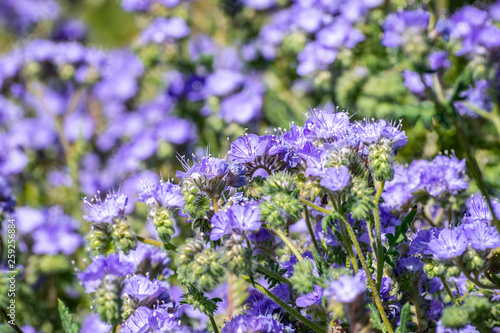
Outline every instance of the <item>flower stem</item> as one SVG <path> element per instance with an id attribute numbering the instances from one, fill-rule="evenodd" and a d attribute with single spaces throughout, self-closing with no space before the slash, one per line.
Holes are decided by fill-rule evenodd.
<path id="1" fill-rule="evenodd" d="M 292 286 L 292 282 L 290 281 L 286 278 L 270 270 L 264 266 L 260 264 L 257 264 L 257 272 L 270 276 L 281 282 L 289 285 Z"/>
<path id="2" fill-rule="evenodd" d="M 253 285 L 254 287 L 279 305 L 294 317 L 316 332 L 326 332 L 326 328 L 319 325 L 313 322 L 304 316 L 298 311 L 286 303 L 276 296 L 271 292 L 258 283 L 254 281 L 249 277 L 245 275 L 241 274 L 240 276 L 248 283 Z"/>
<path id="3" fill-rule="evenodd" d="M 272 229 L 283 241 L 290 249 L 291 251 L 299 261 L 303 261 L 303 257 L 302 256 L 298 250 L 294 245 L 290 239 L 284 234 L 282 230 L 278 228 L 279 229 Z"/>
<path id="4" fill-rule="evenodd" d="M 385 180 L 382 180 L 381 182 L 374 201 L 375 207 L 373 210 L 376 231 L 377 245 L 378 252 L 377 269 L 377 282 L 376 280 L 377 292 L 380 291 L 382 279 L 383 275 L 384 263 L 383 247 L 381 239 L 381 224 L 378 204 L 379 200 L 384 188 L 385 184 Z"/>
<path id="5" fill-rule="evenodd" d="M 371 288 L 375 304 L 386 327 L 388 333 L 392 333 L 394 332 L 384 310 L 377 287 L 370 274 L 369 268 L 366 261 L 364 257 L 360 246 L 352 227 L 345 218 L 341 214 L 341 218 L 343 219 L 346 226 L 347 230 L 356 249 L 358 257 L 366 273 L 367 279 Z"/>
<path id="6" fill-rule="evenodd" d="M 315 204 L 305 199 L 299 197 L 298 200 L 307 205 L 315 209 L 320 212 L 324 213 L 328 215 L 330 215 L 332 212 L 327 209 L 326 209 Z"/>
<path id="7" fill-rule="evenodd" d="M 219 333 L 218 327 L 216 322 L 213 316 L 209 316 L 210 320 L 211 323 L 214 329 L 214 333 Z"/>
<path id="8" fill-rule="evenodd" d="M 304 205 L 304 215 L 306 224 L 309 232 L 311 236 L 312 241 L 319 255 L 320 252 L 320 248 L 317 242 L 316 238 L 314 234 L 310 220 L 308 209 L 306 205 Z"/>
<path id="9" fill-rule="evenodd" d="M 451 299 L 454 305 L 457 305 L 457 301 L 456 300 L 443 275 L 441 275 L 440 278 L 441 282 L 442 282 L 444 287 Z"/>
<path id="10" fill-rule="evenodd" d="M 139 236 L 137 236 L 137 240 L 143 242 L 143 243 L 157 246 L 161 247 L 162 246 L 162 242 L 146 238 Z M 166 247 L 170 250 L 171 250 L 175 251 L 177 248 L 176 246 L 168 242 L 165 242 Z"/>
<path id="11" fill-rule="evenodd" d="M 386 327 L 388 333 L 394 333 L 394 332 L 386 315 L 380 297 L 379 293 L 377 291 L 376 285 L 373 279 L 369 273 L 369 268 L 366 261 L 364 257 L 360 246 L 353 229 L 344 216 L 340 215 L 342 221 L 343 221 L 349 235 L 353 244 L 356 248 L 357 254 L 366 273 L 367 279 L 371 288 L 373 292 L 373 296 L 375 304 Z M 333 213 L 332 212 L 313 203 L 305 199 L 299 198 L 301 202 L 319 211 L 329 215 Z"/>

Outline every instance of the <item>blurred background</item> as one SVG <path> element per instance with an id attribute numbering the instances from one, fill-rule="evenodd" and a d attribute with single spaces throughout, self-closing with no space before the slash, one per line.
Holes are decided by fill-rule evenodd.
<path id="1" fill-rule="evenodd" d="M 82 198 L 113 192 L 127 193 L 132 222 L 137 231 L 148 237 L 156 237 L 144 205 L 134 205 L 142 180 L 171 179 L 181 167 L 178 156 L 225 156 L 231 142 L 245 132 L 264 134 L 284 131 L 293 121 L 301 126 L 312 109 L 348 110 L 355 120 L 379 118 L 397 122 L 401 119 L 410 143 L 401 150 L 395 161 L 404 165 L 417 158 L 431 159 L 441 152 L 464 158 L 468 149 L 477 162 L 489 191 L 495 195 L 500 183 L 500 120 L 498 108 L 498 47 L 492 37 L 491 45 L 467 39 L 466 32 L 455 33 L 461 23 L 458 12 L 469 4 L 486 14 L 483 25 L 498 25 L 500 9 L 494 2 L 462 1 L 298 0 L 0 0 L 0 212 L 4 220 L 14 216 L 17 224 L 19 273 L 17 323 L 27 331 L 60 332 L 56 299 L 61 298 L 81 323 L 90 311 L 90 299 L 77 282 L 75 270 L 84 269 L 88 257 L 83 236 L 89 227 L 82 221 Z M 402 10 L 429 12 L 429 17 L 387 21 L 391 15 Z M 179 236 L 172 242 L 179 244 L 191 231 L 179 223 Z M 434 66 L 430 54 L 445 52 L 439 66 Z M 443 109 L 444 100 L 454 106 L 455 114 Z M 6 301 L 0 289 L 0 307 Z M 479 190 L 472 184 L 471 193 Z"/>

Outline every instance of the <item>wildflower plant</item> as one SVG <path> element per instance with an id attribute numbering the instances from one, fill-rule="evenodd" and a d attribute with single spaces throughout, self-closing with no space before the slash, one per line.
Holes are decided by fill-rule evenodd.
<path id="1" fill-rule="evenodd" d="M 184 164 L 184 171 L 177 171 L 179 185 L 170 181 L 152 184 L 145 180 L 137 200 L 145 204 L 159 240 L 138 237 L 130 226 L 120 236 L 111 232 L 103 242 L 107 251 L 97 252 L 103 247 L 91 237 L 86 237 L 92 254 L 99 255 L 80 277 L 88 292 L 92 292 L 100 319 L 112 326 L 122 325 L 124 332 L 160 332 L 179 331 L 189 323 L 181 309 L 186 306 L 199 311 L 210 320 L 209 328 L 217 332 L 286 332 L 303 331 L 326 332 L 340 328 L 351 331 L 409 332 L 474 327 L 481 331 L 493 328 L 497 323 L 492 314 L 477 316 L 475 310 L 486 306 L 472 302 L 473 297 L 482 296 L 485 303 L 494 302 L 494 291 L 499 287 L 496 248 L 500 247 L 500 235 L 492 222 L 500 204 L 493 200 L 494 212 L 489 211 L 485 197 L 472 196 L 465 201 L 464 191 L 467 187 L 464 164 L 454 156 L 439 156 L 433 161 L 418 160 L 407 168 L 396 163 L 397 153 L 408 141 L 401 124 L 380 120 L 352 121 L 348 112 L 337 110 L 333 111 L 311 110 L 303 127 L 292 124 L 291 129 L 261 136 L 246 133 L 232 142 L 225 159 L 208 155 Z M 124 222 L 124 205 L 128 202 L 123 195 L 115 194 L 87 206 L 90 212 L 84 218 L 96 228 Z M 252 292 L 237 316 L 232 313 L 224 323 L 217 314 L 223 299 L 213 293 L 228 280 L 229 293 L 236 280 L 244 281 Z M 155 272 L 133 268 L 134 256 L 144 252 L 142 246 L 130 246 L 132 238 L 158 247 L 158 253 L 175 257 L 175 275 L 169 278 L 168 261 L 159 260 Z M 178 225 L 187 222 L 191 227 L 193 236 L 178 248 L 171 243 Z M 172 294 L 173 283 L 183 285 L 182 298 L 176 301 Z M 302 234 L 296 238 L 291 230 L 303 224 Z M 433 217 L 442 208 L 450 210 L 452 214 Z M 434 210 L 429 218 L 425 214 L 430 200 Z M 444 308 L 442 322 L 434 312 Z M 150 256 L 154 250 L 150 248 L 140 258 Z M 185 217 L 186 222 L 176 217 L 175 212 Z M 464 311 L 469 315 L 455 320 Z"/>

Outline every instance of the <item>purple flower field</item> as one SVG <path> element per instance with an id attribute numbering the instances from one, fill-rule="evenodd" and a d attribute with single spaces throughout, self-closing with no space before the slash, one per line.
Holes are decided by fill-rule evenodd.
<path id="1" fill-rule="evenodd" d="M 0 332 L 24 333 L 177 333 L 304 333 L 308 332 L 445 333 L 500 332 L 500 2 L 375 0 L 0 0 Z"/>

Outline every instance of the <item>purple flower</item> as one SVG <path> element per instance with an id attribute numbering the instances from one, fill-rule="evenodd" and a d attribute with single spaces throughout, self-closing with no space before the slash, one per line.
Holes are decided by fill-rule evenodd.
<path id="1" fill-rule="evenodd" d="M 78 277 L 85 289 L 86 293 L 91 293 L 96 291 L 101 284 L 102 280 L 106 277 L 107 280 L 114 280 L 118 278 L 125 277 L 126 275 L 134 273 L 134 268 L 132 264 L 126 261 L 122 260 L 118 254 L 112 254 L 107 257 L 100 256 L 94 259 L 94 261 L 87 267 L 86 271 L 78 273 Z"/>
<path id="2" fill-rule="evenodd" d="M 163 299 L 167 300 L 170 298 L 166 292 L 167 282 L 162 282 L 155 280 L 152 281 L 147 277 L 140 275 L 134 275 L 125 281 L 125 286 L 123 290 L 123 294 L 125 294 L 129 300 L 133 302 L 134 306 L 144 306 L 151 307 L 157 302 L 160 297 Z"/>
<path id="3" fill-rule="evenodd" d="M 166 208 L 181 207 L 184 205 L 184 198 L 181 192 L 181 186 L 167 182 L 159 181 L 161 182 L 153 184 L 146 180 L 142 180 L 142 191 L 140 192 L 137 200 L 146 203 L 148 206 L 156 204 Z"/>
<path id="4" fill-rule="evenodd" d="M 440 319 L 437 324 L 436 331 L 434 332 L 439 333 L 479 333 L 479 331 L 473 326 L 469 324 L 464 327 L 460 329 L 456 329 L 445 327 L 442 323 Z"/>
<path id="5" fill-rule="evenodd" d="M 428 253 L 429 246 L 429 242 L 434 239 L 438 237 L 439 229 L 435 228 L 427 229 L 420 230 L 410 244 L 410 249 L 408 253 L 410 255 L 415 255 Z"/>
<path id="6" fill-rule="evenodd" d="M 217 70 L 206 78 L 205 87 L 204 93 L 208 96 L 214 95 L 217 96 L 222 96 L 227 95 L 237 89 L 243 84 L 244 80 L 244 76 L 240 73 L 235 71 L 224 69 Z"/>
<path id="7" fill-rule="evenodd" d="M 492 101 L 489 93 L 491 89 L 491 85 L 488 81 L 484 80 L 480 80 L 475 82 L 473 88 L 472 86 L 467 90 L 461 93 L 461 97 L 465 97 L 465 101 L 480 109 L 490 112 L 493 106 L 493 102 Z M 455 102 L 455 106 L 458 112 L 462 115 L 466 115 L 472 117 L 477 117 L 478 114 L 472 109 L 467 106 L 462 102 Z"/>
<path id="8" fill-rule="evenodd" d="M 366 276 L 364 271 L 359 271 L 354 277 L 343 275 L 338 280 L 332 281 L 328 287 L 325 291 L 325 296 L 333 298 L 337 301 L 344 304 L 353 302 L 362 294 L 366 291 Z"/>
<path id="9" fill-rule="evenodd" d="M 120 332 L 129 333 L 139 333 L 148 332 L 151 328 L 149 323 L 149 319 L 154 310 L 147 307 L 143 306 L 137 309 L 134 313 L 123 325 Z"/>
<path id="10" fill-rule="evenodd" d="M 430 14 L 422 10 L 418 10 L 416 11 L 402 11 L 395 13 L 389 15 L 386 19 L 383 26 L 384 30 L 384 36 L 382 39 L 382 45 L 393 48 L 407 44 L 411 39 L 413 37 L 420 34 L 427 29 L 429 24 Z"/>
<path id="11" fill-rule="evenodd" d="M 297 298 L 296 301 L 296 305 L 301 308 L 307 307 L 312 305 L 315 304 L 320 305 L 323 294 L 323 292 L 322 288 L 316 285 L 315 284 L 315 289 L 313 292 L 309 293 Z"/>
<path id="12" fill-rule="evenodd" d="M 112 328 L 112 326 L 106 323 L 101 321 L 98 315 L 94 313 L 93 313 L 89 315 L 84 319 L 80 332 L 81 333 L 109 333 Z"/>
<path id="13" fill-rule="evenodd" d="M 226 98 L 221 102 L 219 116 L 227 122 L 236 122 L 241 124 L 245 124 L 260 116 L 263 100 L 262 95 L 247 89 Z"/>
<path id="14" fill-rule="evenodd" d="M 477 222 L 475 223 L 469 223 L 464 226 L 464 231 L 471 245 L 474 249 L 483 251 L 491 248 L 500 247 L 500 236 L 496 227 L 490 226 L 484 222 Z"/>
<path id="15" fill-rule="evenodd" d="M 213 216 L 211 221 L 213 228 L 210 235 L 210 239 L 213 241 L 220 239 L 222 236 L 234 233 L 240 234 L 244 234 L 250 231 L 256 231 L 260 229 L 262 223 L 260 221 L 260 212 L 258 206 L 249 203 L 243 206 L 234 205 L 229 208 L 227 212 L 218 212 Z"/>
<path id="16" fill-rule="evenodd" d="M 274 6 L 275 4 L 275 0 L 243 0 L 245 6 L 258 10 L 263 10 L 268 9 Z"/>
<path id="17" fill-rule="evenodd" d="M 409 88 L 411 92 L 416 94 L 420 94 L 424 92 L 426 87 L 432 87 L 433 83 L 432 80 L 432 76 L 429 74 L 424 74 L 424 78 L 425 84 L 423 83 L 421 78 L 419 74 L 418 73 L 407 70 L 406 69 L 403 73 L 404 79 L 404 85 Z"/>
<path id="18" fill-rule="evenodd" d="M 297 67 L 297 73 L 301 76 L 305 76 L 314 72 L 318 70 L 325 70 L 328 66 L 334 62 L 337 56 L 338 51 L 324 46 L 317 41 L 308 43 L 303 50 L 299 53 L 297 58 L 300 64 Z"/>
<path id="19" fill-rule="evenodd" d="M 169 267 L 171 261 L 167 253 L 156 247 L 142 243 L 138 243 L 136 250 L 131 250 L 128 255 L 121 254 L 121 259 L 122 259 L 133 264 L 135 272 L 143 274 L 143 275 L 150 274 L 150 277 L 155 277 L 158 275 L 163 275 L 163 277 L 168 277 L 174 273 Z"/>
<path id="20" fill-rule="evenodd" d="M 467 248 L 468 244 L 468 240 L 466 234 L 462 228 L 456 228 L 454 229 L 445 229 L 441 231 L 436 239 L 432 239 L 428 244 L 428 253 L 433 254 L 436 259 L 450 259 L 459 256 L 464 253 Z"/>
<path id="21" fill-rule="evenodd" d="M 346 187 L 350 179 L 350 175 L 347 167 L 342 165 L 338 168 L 331 167 L 326 169 L 322 179 L 321 178 L 320 184 L 334 192 L 339 191 Z"/>
<path id="22" fill-rule="evenodd" d="M 84 203 L 86 207 L 89 211 L 89 215 L 84 215 L 83 218 L 89 222 L 102 223 L 110 223 L 115 218 L 122 217 L 124 213 L 128 200 L 127 196 L 123 194 L 120 195 L 116 194 L 108 194 L 106 197 L 104 202 L 97 196 L 90 202 L 84 199 Z"/>
<path id="23" fill-rule="evenodd" d="M 491 223 L 493 220 L 493 216 L 486 201 L 484 197 L 476 195 L 472 195 L 467 201 L 466 204 L 467 210 L 466 215 L 464 218 L 464 222 L 468 223 L 483 222 Z M 500 218 L 500 203 L 495 200 L 491 200 L 491 203 L 496 216 Z"/>
<path id="24" fill-rule="evenodd" d="M 166 309 L 159 307 L 161 308 L 154 309 L 148 320 L 149 324 L 154 333 L 169 332 L 176 332 L 179 327 L 179 321 L 177 317 L 171 313 L 170 309 Z"/>
<path id="25" fill-rule="evenodd" d="M 153 0 L 122 0 L 121 4 L 123 9 L 128 12 L 132 12 L 137 11 L 144 12 L 148 11 L 150 7 L 153 2 Z"/>
<path id="26" fill-rule="evenodd" d="M 216 51 L 216 45 L 210 36 L 206 35 L 195 35 L 189 38 L 187 49 L 188 48 L 189 57 L 194 61 L 198 60 L 200 56 L 205 55 L 214 55 Z"/>
<path id="27" fill-rule="evenodd" d="M 434 52 L 429 55 L 428 58 L 429 63 L 430 67 L 433 71 L 446 68 L 450 66 L 452 64 L 451 63 L 448 59 L 448 53 L 445 51 L 437 51 L 439 52 Z"/>
<path id="28" fill-rule="evenodd" d="M 259 157 L 263 156 L 265 154 L 269 147 L 271 137 L 266 135 L 264 136 L 258 136 L 254 134 L 249 134 L 242 137 L 240 137 L 235 141 L 231 143 L 231 148 L 229 152 L 229 161 L 235 162 L 243 164 L 255 161 Z"/>
<path id="29" fill-rule="evenodd" d="M 347 112 L 340 112 L 336 111 L 332 112 L 322 111 L 315 111 L 313 110 L 310 117 L 306 121 L 304 126 L 305 130 L 304 131 L 307 136 L 314 139 L 334 139 L 345 133 L 350 126 L 350 120 Z"/>
<path id="30" fill-rule="evenodd" d="M 16 205 L 15 197 L 11 194 L 11 189 L 7 181 L 8 180 L 1 175 L 0 176 L 0 215 L 5 214 L 13 213 L 15 205 Z"/>
<path id="31" fill-rule="evenodd" d="M 143 44 L 150 43 L 160 44 L 162 43 L 171 42 L 176 39 L 180 39 L 185 37 L 189 35 L 190 29 L 182 18 L 178 17 L 174 17 L 169 19 L 161 17 L 156 19 L 151 23 L 149 27 L 144 30 L 141 35 L 141 40 Z"/>
<path id="32" fill-rule="evenodd" d="M 261 315 L 255 316 L 247 314 L 242 314 L 235 317 L 230 321 L 226 323 L 225 327 L 222 329 L 221 333 L 246 332 L 264 332 L 269 333 L 273 332 L 288 333 L 293 333 L 294 329 L 290 326 L 287 326 L 281 323 L 272 317 L 272 315 Z"/>

